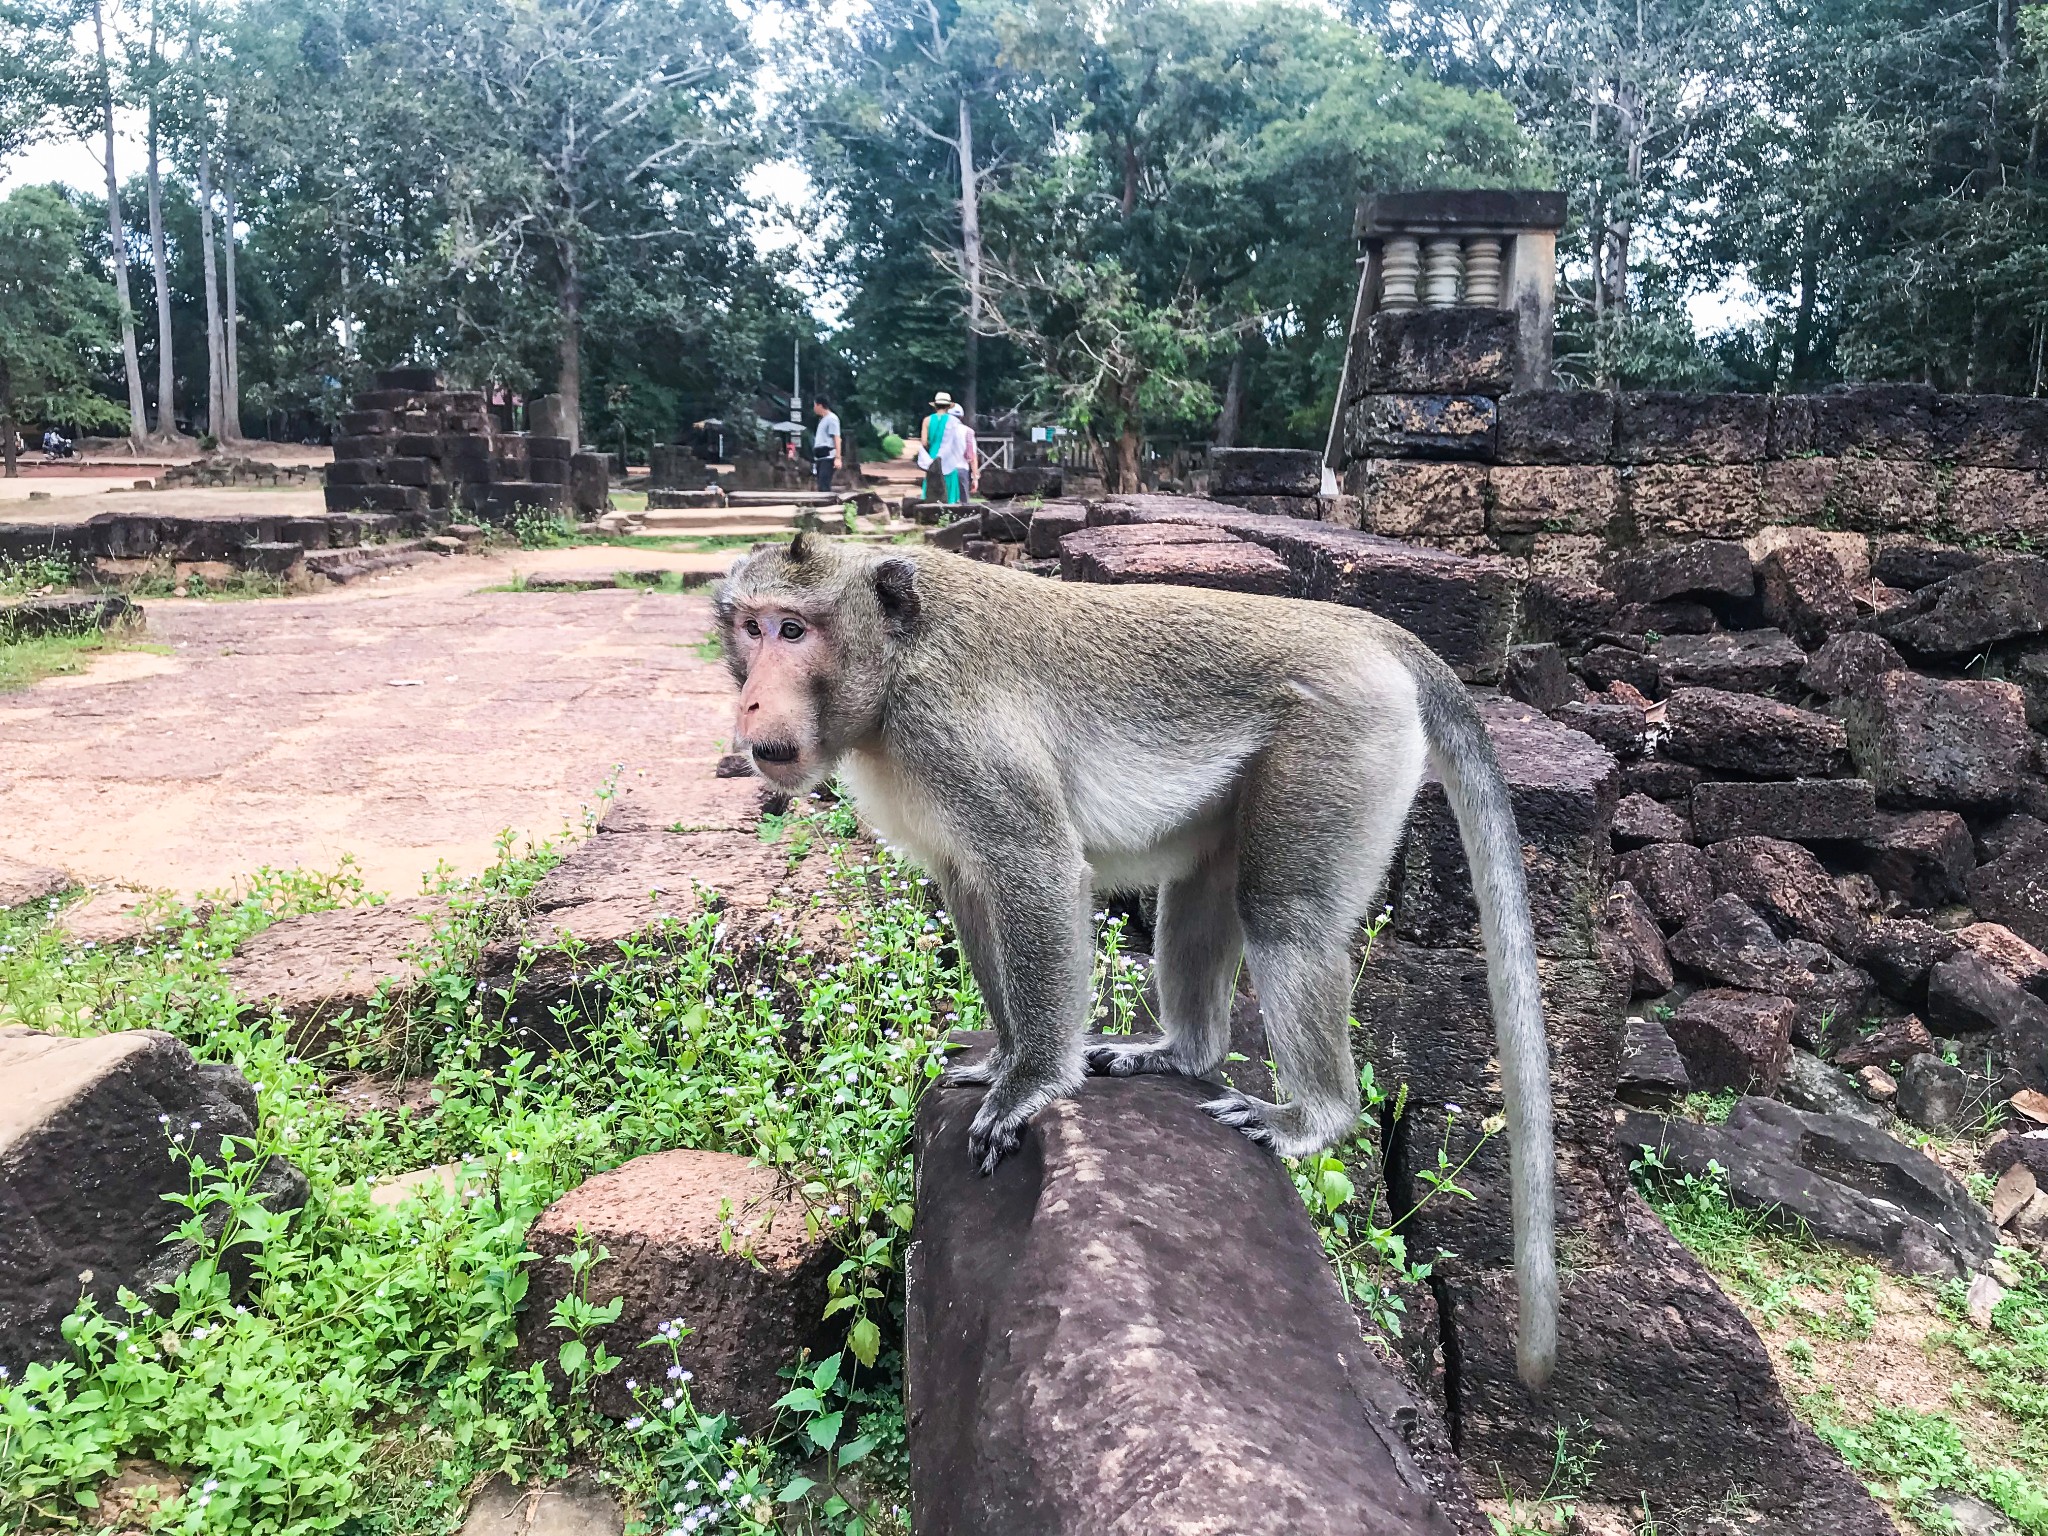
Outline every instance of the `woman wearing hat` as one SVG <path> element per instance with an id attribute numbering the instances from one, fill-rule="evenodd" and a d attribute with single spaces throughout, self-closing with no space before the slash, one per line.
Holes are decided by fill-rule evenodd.
<path id="1" fill-rule="evenodd" d="M 931 412 L 925 419 L 920 430 L 919 467 L 928 471 L 936 462 L 943 478 L 943 499 L 946 504 L 956 504 L 965 500 L 965 485 L 971 464 L 971 436 L 963 419 L 953 414 L 955 406 L 949 393 L 941 391 L 933 399 Z"/>

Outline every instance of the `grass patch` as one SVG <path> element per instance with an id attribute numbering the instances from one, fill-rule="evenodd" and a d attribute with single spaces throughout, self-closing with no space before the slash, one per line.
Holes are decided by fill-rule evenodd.
<path id="1" fill-rule="evenodd" d="M 120 651 L 142 650 L 165 655 L 171 654 L 168 647 L 137 642 L 115 634 L 96 631 L 83 634 L 34 637 L 0 643 L 0 693 L 19 691 L 51 676 L 80 674 L 86 670 L 95 656 Z"/>
<path id="2" fill-rule="evenodd" d="M 2005 1251 L 2021 1281 L 1997 1307 L 1989 1331 L 1966 1321 L 1963 1285 L 1897 1280 L 1875 1266 L 1766 1225 L 1763 1214 L 1735 1208 L 1723 1177 L 1674 1176 L 1649 1155 L 1633 1164 L 1638 1186 L 1676 1237 L 1706 1265 L 1756 1324 L 1779 1367 L 1795 1407 L 1903 1520 L 1930 1532 L 1954 1529 L 1942 1506 L 1943 1495 L 1964 1494 L 1996 1506 L 2023 1536 L 2048 1536 L 2048 1272 L 2027 1255 Z"/>
<path id="3" fill-rule="evenodd" d="M 68 588 L 81 579 L 81 571 L 68 553 L 52 553 L 14 558 L 0 557 L 0 598 L 27 596 Z"/>
<path id="4" fill-rule="evenodd" d="M 76 1035 L 143 1026 L 171 1029 L 203 1059 L 234 1064 L 258 1089 L 256 1134 L 215 1166 L 190 1165 L 189 1230 L 222 1222 L 205 1258 L 164 1292 L 101 1312 L 83 1303 L 67 1325 L 72 1357 L 0 1383 L 0 1530 L 91 1525 L 90 1495 L 125 1457 L 145 1456 L 175 1468 L 188 1485 L 155 1528 L 271 1536 L 444 1533 L 472 1490 L 498 1470 L 527 1481 L 587 1466 L 619 1492 L 633 1536 L 673 1529 L 682 1510 L 711 1509 L 719 1532 L 907 1533 L 900 1351 L 901 1267 L 913 1210 L 908 1137 L 919 1092 L 941 1071 L 946 1033 L 981 1023 L 981 1005 L 929 881 L 857 840 L 850 810 L 829 805 L 770 820 L 762 834 L 791 855 L 832 860 L 830 896 L 855 944 L 836 962 L 791 949 L 775 958 L 773 989 L 735 968 L 713 913 L 645 936 L 585 979 L 605 1010 L 574 1030 L 575 1046 L 545 1058 L 508 1049 L 504 997 L 482 995 L 476 979 L 484 945 L 513 930 L 522 901 L 559 857 L 552 846 L 510 847 L 481 878 L 435 882 L 449 912 L 420 939 L 421 991 L 353 1022 L 320 1060 L 296 1053 L 278 1021 L 244 1015 L 221 976 L 238 942 L 284 915 L 374 900 L 350 868 L 327 877 L 267 872 L 191 911 L 170 907 L 140 943 L 91 947 L 65 941 L 50 906 L 0 919 L 0 1020 Z M 635 1156 L 677 1146 L 739 1153 L 784 1171 L 840 1257 L 829 1287 L 838 1347 L 821 1358 L 793 1362 L 775 1433 L 753 1441 L 665 1376 L 677 1335 L 613 1360 L 588 1337 L 603 1315 L 581 1283 L 549 1319 L 568 1394 L 512 1363 L 530 1223 L 568 1188 Z M 432 1082 L 429 1108 L 351 1113 L 327 1088 L 336 1067 Z M 288 1221 L 273 1217 L 249 1194 L 256 1169 L 283 1153 L 309 1178 L 309 1204 Z M 460 1188 L 389 1208 L 369 1200 L 373 1180 L 443 1162 L 464 1167 Z M 595 1384 L 612 1374 L 639 1381 L 640 1415 L 618 1424 L 595 1413 Z M 232 1248 L 254 1272 L 248 1292 L 231 1296 L 222 1266 Z M 1104 974 L 1127 970 L 1105 925 Z M 576 1257 L 582 1276 L 611 1262 L 596 1250 Z"/>

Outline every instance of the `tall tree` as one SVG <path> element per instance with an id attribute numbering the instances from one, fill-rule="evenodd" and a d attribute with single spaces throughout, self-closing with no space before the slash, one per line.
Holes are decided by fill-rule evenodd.
<path id="1" fill-rule="evenodd" d="M 857 16 L 845 47 L 818 51 L 793 92 L 809 103 L 805 163 L 840 218 L 826 267 L 853 287 L 843 332 L 871 404 L 908 421 L 940 386 L 977 412 L 996 390 L 1015 399 L 1016 349 L 989 345 L 987 251 L 1003 219 L 1004 182 L 1017 169 L 1051 152 L 1061 86 L 1028 75 L 1006 61 L 1001 27 L 1016 8 L 1012 0 L 884 0 Z"/>
<path id="2" fill-rule="evenodd" d="M 146 434 L 145 409 L 133 309 L 130 292 L 125 234 L 121 215 L 119 183 L 116 175 L 112 80 L 108 63 L 102 0 L 93 0 L 92 11 L 97 58 L 97 79 L 107 197 L 108 224 L 120 324 L 121 344 L 128 394 L 130 444 L 139 456 L 144 447 Z"/>
<path id="3" fill-rule="evenodd" d="M 171 304 L 171 285 L 164 228 L 159 137 L 159 111 L 163 69 L 157 0 L 152 0 L 148 26 L 148 50 L 145 66 L 147 113 L 147 196 L 157 319 L 158 383 L 155 438 L 166 443 L 177 437 L 175 396 L 176 392 Z"/>

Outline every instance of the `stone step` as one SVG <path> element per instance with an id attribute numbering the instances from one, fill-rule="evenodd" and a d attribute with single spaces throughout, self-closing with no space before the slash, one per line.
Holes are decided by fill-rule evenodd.
<path id="1" fill-rule="evenodd" d="M 706 508 L 650 513 L 636 520 L 633 530 L 637 534 L 670 537 L 681 535 L 725 535 L 751 533 L 771 534 L 792 531 L 799 525 L 797 508 L 739 511 L 726 509 Z"/>
<path id="2" fill-rule="evenodd" d="M 849 498 L 836 492 L 748 491 L 729 491 L 726 496 L 727 504 L 733 508 L 779 508 L 792 505 L 809 507 L 835 506 Z"/>
<path id="3" fill-rule="evenodd" d="M 374 572 L 407 565 L 446 553 L 428 539 L 420 538 L 386 543 L 307 552 L 303 561 L 308 572 L 338 583 L 344 583 Z"/>

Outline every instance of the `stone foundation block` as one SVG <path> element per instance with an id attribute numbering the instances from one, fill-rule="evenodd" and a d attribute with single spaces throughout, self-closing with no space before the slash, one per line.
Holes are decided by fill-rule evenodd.
<path id="1" fill-rule="evenodd" d="M 1346 490 L 1360 498 L 1361 528 L 1386 537 L 1428 542 L 1485 533 L 1489 470 L 1485 465 L 1380 459 L 1355 463 L 1345 476 Z"/>
<path id="2" fill-rule="evenodd" d="M 2048 400 L 2004 396 L 1943 394 L 1936 399 L 1934 417 L 1939 452 L 1967 470 L 1982 466 L 2022 470 L 2048 469 Z"/>
<path id="3" fill-rule="evenodd" d="M 1792 1023 L 1797 1010 L 1791 998 L 1725 988 L 1707 988 L 1688 997 L 1665 1024 L 1684 1061 L 1694 1089 L 1711 1092 L 1727 1089 L 1768 1095 L 1777 1088 L 1790 1059 Z"/>
<path id="4" fill-rule="evenodd" d="M 1707 843 L 1735 837 L 1760 836 L 1797 841 L 1822 841 L 1859 838 L 1871 833 L 1877 822 L 1873 787 L 1864 779 L 1797 779 L 1773 783 L 1702 783 L 1692 792 L 1691 811 L 1700 840 Z"/>
<path id="5" fill-rule="evenodd" d="M 1317 496 L 1321 491 L 1323 462 L 1321 452 L 1313 449 L 1286 449 L 1218 447 L 1209 450 L 1209 491 L 1216 496 Z"/>
<path id="6" fill-rule="evenodd" d="M 173 1140 L 212 1164 L 222 1163 L 224 1138 L 252 1136 L 257 1116 L 256 1092 L 232 1067 L 196 1061 L 187 1047 L 167 1032 L 147 1030 L 71 1039 L 11 1026 L 0 1030 L 0 1077 L 8 1086 L 0 1108 L 0 1363 L 17 1378 L 30 1362 L 51 1362 L 69 1354 L 59 1326 L 87 1292 L 105 1313 L 120 1317 L 117 1292 L 124 1287 L 145 1298 L 199 1257 L 192 1243 L 165 1243 L 186 1214 L 163 1196 L 189 1188 L 188 1166 L 173 1157 Z M 255 1190 L 273 1212 L 294 1209 L 305 1200 L 305 1181 L 283 1158 L 272 1158 L 258 1176 Z"/>
<path id="7" fill-rule="evenodd" d="M 1619 515 L 1621 503 L 1620 471 L 1608 465 L 1569 466 L 1499 465 L 1491 473 L 1491 507 L 1487 527 L 1493 534 L 1557 533 L 1607 535 Z"/>
<path id="8" fill-rule="evenodd" d="M 1931 387 L 1908 384 L 1856 385 L 1809 397 L 1811 417 L 1810 446 L 1826 455 L 1860 454 L 1887 460 L 1931 460 L 1938 449 L 1935 412 L 1938 396 Z"/>
<path id="9" fill-rule="evenodd" d="M 1755 464 L 1714 464 L 1644 463 L 1632 470 L 1626 483 L 1630 513 L 1640 538 L 1746 538 L 1765 523 L 1760 467 Z"/>
<path id="10" fill-rule="evenodd" d="M 2039 470 L 2003 468 L 1961 467 L 1956 472 L 1948 493 L 1948 520 L 1960 535 L 2011 544 L 2023 536 L 2037 540 L 2048 532 L 2048 475 Z"/>
<path id="11" fill-rule="evenodd" d="M 418 955 L 447 909 L 439 901 L 411 900 L 306 914 L 282 920 L 252 935 L 222 967 L 222 976 L 244 1009 L 281 1015 L 292 1023 L 294 1044 L 301 1050 L 315 1049 L 329 1037 L 334 1024 L 380 1003 L 401 1007 L 421 978 Z"/>
<path id="12" fill-rule="evenodd" d="M 1846 740 L 1859 772 L 1873 781 L 1880 799 L 1893 804 L 1988 805 L 2009 800 L 2018 788 L 2032 749 L 2020 689 L 2001 681 L 1940 681 L 1903 670 L 1883 673 L 1866 690 L 1845 699 Z"/>
<path id="13" fill-rule="evenodd" d="M 1605 893 L 1609 856 L 1609 831 L 1617 801 L 1615 761 L 1588 736 L 1552 722 L 1532 708 L 1502 700 L 1484 700 L 1479 706 L 1509 786 L 1519 831 L 1539 954 L 1557 957 L 1587 957 L 1597 952 L 1596 906 Z M 1478 916 L 1462 842 L 1439 779 L 1426 777 L 1411 813 L 1407 837 L 1394 869 L 1394 930 L 1410 941 L 1433 946 L 1478 945 Z"/>
<path id="14" fill-rule="evenodd" d="M 528 1290 L 520 1321 L 520 1360 L 542 1362 L 559 1389 L 558 1348 L 570 1335 L 551 1326 L 552 1309 L 573 1284 L 570 1268 L 558 1261 L 580 1249 L 610 1254 L 590 1268 L 587 1300 L 600 1306 L 621 1298 L 620 1318 L 589 1335 L 624 1363 L 596 1384 L 596 1404 L 609 1417 L 625 1418 L 659 1403 L 667 1383 L 668 1349 L 643 1347 L 665 1323 L 679 1318 L 690 1331 L 677 1348 L 678 1363 L 693 1374 L 689 1389 L 693 1403 L 706 1413 L 726 1413 L 758 1435 L 777 1419 L 773 1405 L 789 1385 L 778 1373 L 825 1336 L 826 1277 L 840 1257 L 828 1235 L 807 1233 L 805 1200 L 777 1170 L 725 1153 L 679 1150 L 646 1155 L 588 1180 L 547 1209 L 528 1232 Z"/>
<path id="15" fill-rule="evenodd" d="M 1788 459 L 1774 459 L 1761 466 L 1761 497 L 1763 513 L 1772 523 L 1802 526 L 1818 525 L 1827 517 L 1838 473 L 1839 461 L 1830 458 L 1804 457 Z"/>
<path id="16" fill-rule="evenodd" d="M 1707 770 L 1719 770 L 1757 778 L 1827 777 L 1839 763 L 1847 746 L 1843 724 L 1829 717 L 1770 700 L 1705 688 L 1676 689 L 1667 702 L 1665 755 Z"/>
<path id="17" fill-rule="evenodd" d="M 1496 409 L 1494 399 L 1479 395 L 1422 394 L 1370 394 L 1346 413 L 1347 457 L 1405 457 L 1487 459 L 1493 456 Z"/>
<path id="18" fill-rule="evenodd" d="M 1591 1461 L 1589 1494 L 1640 1511 L 1643 1498 L 1662 1525 L 1702 1508 L 1740 1507 L 1747 1530 L 1759 1536 L 1893 1536 L 1893 1524 L 1856 1475 L 1791 1410 L 1762 1343 L 1737 1306 L 1617 1175 L 1613 1218 L 1589 1252 L 1566 1271 L 1561 1311 L 1558 1374 L 1541 1398 L 1529 1394 L 1514 1376 L 1512 1276 L 1505 1270 L 1450 1266 L 1438 1288 L 1459 1347 L 1460 1456 L 1473 1463 L 1498 1466 L 1525 1488 L 1541 1489 L 1551 1474 L 1560 1432 L 1599 1440 L 1603 1453 Z"/>
<path id="19" fill-rule="evenodd" d="M 1827 510 L 1844 528 L 1875 533 L 1894 533 L 1935 528 L 1940 522 L 1940 471 L 1933 463 L 1856 457 L 1840 459 Z"/>

